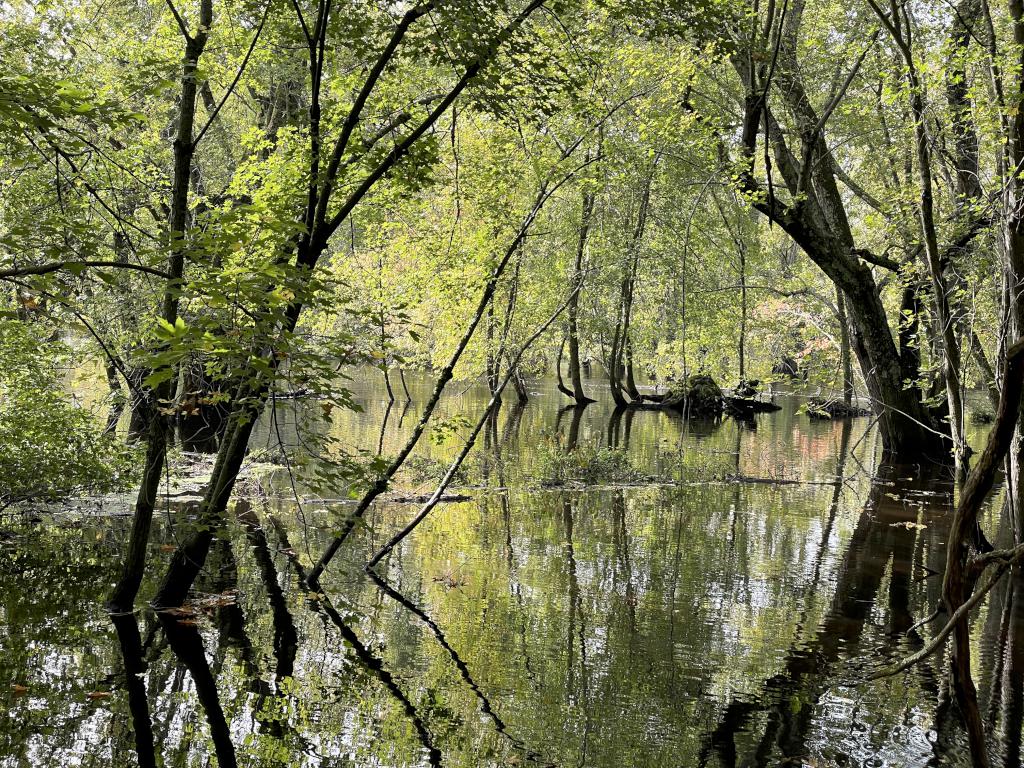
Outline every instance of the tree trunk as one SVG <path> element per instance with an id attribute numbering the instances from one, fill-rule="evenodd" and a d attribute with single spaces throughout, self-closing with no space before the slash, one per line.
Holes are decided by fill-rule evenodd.
<path id="1" fill-rule="evenodd" d="M 643 182 L 637 213 L 637 218 L 628 249 L 626 262 L 620 288 L 619 310 L 613 334 L 608 365 L 610 386 L 613 399 L 617 408 L 626 407 L 629 403 L 623 393 L 625 391 L 634 401 L 639 400 L 639 394 L 631 381 L 624 384 L 623 379 L 625 373 L 624 358 L 629 342 L 630 327 L 642 240 L 645 232 L 652 185 L 654 176 L 660 156 L 656 156 Z"/>
<path id="2" fill-rule="evenodd" d="M 213 17 L 212 0 L 202 0 L 197 29 L 194 35 L 186 38 L 177 131 L 174 143 L 174 164 L 169 223 L 170 253 L 168 271 L 170 277 L 164 295 L 161 316 L 164 321 L 173 325 L 178 317 L 179 293 L 184 272 L 188 215 L 189 184 L 195 148 L 193 136 L 197 91 L 197 73 L 199 59 L 205 47 Z M 165 461 L 169 428 L 168 421 L 159 411 L 160 403 L 171 399 L 173 383 L 172 376 L 160 384 L 149 394 L 145 408 L 149 416 L 148 441 L 142 480 L 136 502 L 132 528 L 121 575 L 108 603 L 112 610 L 122 612 L 131 610 L 143 576 L 153 514 Z"/>
<path id="3" fill-rule="evenodd" d="M 994 409 L 998 406 L 999 396 L 999 392 L 996 381 L 996 376 L 982 343 L 976 332 L 972 329 L 970 332 L 970 342 L 973 355 L 981 373 L 989 399 L 990 403 Z"/>
<path id="4" fill-rule="evenodd" d="M 557 389 L 563 394 L 571 398 L 575 398 L 575 394 L 573 390 L 566 387 L 562 373 L 562 363 L 564 356 L 566 341 L 566 337 L 563 337 L 559 347 L 555 362 L 556 384 Z"/>
<path id="5" fill-rule="evenodd" d="M 813 229 L 804 218 L 783 217 L 780 224 L 833 281 L 844 296 L 850 325 L 851 345 L 858 360 L 877 421 L 884 449 L 891 459 L 917 459 L 924 455 L 939 460 L 949 456 L 949 440 L 932 427 L 932 416 L 923 405 L 918 388 L 903 386 L 904 366 L 889 328 L 887 315 L 870 269 L 864 264 L 848 257 L 847 252 L 838 241 Z"/>
<path id="6" fill-rule="evenodd" d="M 411 402 L 412 400 L 407 384 L 403 368 L 399 366 L 399 376 L 406 402 L 407 403 Z"/>
<path id="7" fill-rule="evenodd" d="M 511 371 L 511 382 L 516 393 L 517 397 L 517 403 L 524 406 L 529 400 L 529 392 L 526 381 L 518 364 L 513 364 L 513 356 L 508 352 L 506 352 L 506 359 L 507 365 L 512 366 Z"/>
<path id="8" fill-rule="evenodd" d="M 642 400 L 642 397 L 638 390 L 635 382 L 633 352 L 633 348 L 631 338 L 627 335 L 625 343 L 625 370 L 624 387 L 626 392 L 634 403 Z"/>
<path id="9" fill-rule="evenodd" d="M 486 330 L 486 358 L 485 363 L 487 384 L 489 393 L 493 396 L 497 390 L 499 376 L 500 363 L 499 352 L 495 347 L 495 329 L 496 323 L 494 302 L 488 307 Z"/>
<path id="10" fill-rule="evenodd" d="M 111 402 L 104 433 L 113 434 L 116 430 L 119 421 L 125 407 L 125 396 L 118 375 L 117 368 L 113 361 L 108 361 L 105 366 L 105 373 L 111 397 Z"/>
<path id="11" fill-rule="evenodd" d="M 920 81 L 909 44 L 899 42 L 904 54 L 911 97 L 911 105 L 915 126 L 915 138 L 920 186 L 919 213 L 927 261 L 931 278 L 933 298 L 942 346 L 944 376 L 949 407 L 949 428 L 953 444 L 953 453 L 957 465 L 962 467 L 969 452 L 964 433 L 963 389 L 961 383 L 961 359 L 958 339 L 949 301 L 949 293 L 944 275 L 935 222 L 930 142 L 926 128 L 927 115 Z"/>
<path id="12" fill-rule="evenodd" d="M 568 327 L 569 374 L 572 390 L 572 396 L 579 405 L 595 402 L 585 395 L 580 360 L 579 327 L 579 300 L 584 280 L 584 258 L 586 245 L 593 215 L 595 196 L 593 191 L 588 187 L 583 193 L 581 218 L 574 266 L 572 287 L 577 289 L 572 293 L 567 311 Z"/>
<path id="13" fill-rule="evenodd" d="M 386 362 L 382 362 L 381 368 L 388 397 L 388 401 L 389 405 L 395 403 L 395 395 L 391 384 L 389 370 Z"/>
<path id="14" fill-rule="evenodd" d="M 746 258 L 746 246 L 745 242 L 738 246 L 739 256 L 739 268 L 741 308 L 737 347 L 739 374 L 739 381 L 741 385 L 746 381 L 746 349 L 747 315 L 748 310 L 747 303 Z"/>
<path id="15" fill-rule="evenodd" d="M 768 64 L 737 52 L 731 59 L 747 89 L 741 143 L 746 167 L 736 176 L 739 187 L 754 200 L 753 205 L 780 226 L 841 291 L 847 301 L 852 345 L 866 382 L 885 451 L 892 457 L 920 458 L 922 454 L 937 458 L 948 457 L 948 443 L 935 428 L 916 388 L 904 388 L 901 362 L 872 271 L 858 258 L 844 203 L 835 178 L 835 165 L 822 131 L 824 122 L 811 103 L 800 79 L 795 47 L 804 1 L 792 0 L 789 13 L 782 14 L 778 64 L 775 74 L 779 91 L 796 120 L 803 145 L 802 162 L 787 145 L 792 132 L 785 132 L 766 105 Z M 758 135 L 763 129 L 779 174 L 792 199 L 788 203 L 753 177 Z"/>
<path id="16" fill-rule="evenodd" d="M 852 363 L 849 329 L 845 298 L 840 291 L 836 288 L 837 315 L 840 337 L 840 349 L 842 376 L 843 401 L 846 406 L 852 405 L 854 395 L 854 378 Z"/>

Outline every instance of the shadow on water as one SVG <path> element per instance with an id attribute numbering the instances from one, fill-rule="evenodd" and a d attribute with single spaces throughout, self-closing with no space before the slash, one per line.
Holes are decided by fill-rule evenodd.
<path id="1" fill-rule="evenodd" d="M 565 406 L 559 410 L 555 424 L 555 432 L 561 434 L 560 430 L 563 417 L 567 414 L 571 414 L 570 424 L 568 430 L 565 445 L 567 452 L 575 449 L 579 441 L 579 435 L 580 427 L 584 413 L 586 409 L 586 404 Z"/>
<path id="2" fill-rule="evenodd" d="M 979 651 L 982 658 L 982 677 L 979 681 L 979 695 L 987 742 L 998 746 L 990 756 L 992 764 L 1004 768 L 1017 768 L 1024 763 L 1022 751 L 1022 724 L 1024 720 L 1024 572 L 1019 567 L 1014 569 L 992 590 L 991 607 L 986 617 Z"/>
<path id="3" fill-rule="evenodd" d="M 140 768 L 155 768 L 157 764 L 153 728 L 145 679 L 147 666 L 137 620 L 134 614 L 119 614 L 111 617 L 117 636 L 123 664 L 124 686 L 127 694 L 136 753 Z"/>
<path id="4" fill-rule="evenodd" d="M 244 500 L 235 504 L 235 516 L 242 525 L 248 546 L 256 565 L 262 587 L 271 610 L 273 630 L 273 654 L 275 661 L 274 677 L 277 696 L 282 694 L 282 683 L 293 675 L 299 640 L 297 629 L 280 582 L 280 575 L 274 563 L 268 539 L 251 504 Z M 233 611 L 237 609 L 236 604 L 226 609 Z"/>
<path id="5" fill-rule="evenodd" d="M 430 630 L 439 645 L 449 656 L 463 680 L 479 701 L 480 711 L 493 723 L 495 730 L 508 740 L 516 749 L 522 751 L 527 760 L 540 765 L 553 766 L 532 750 L 518 738 L 510 734 L 506 725 L 496 712 L 490 700 L 473 678 L 468 666 L 458 653 L 450 644 L 441 629 L 431 617 L 414 603 L 372 570 L 367 570 L 366 574 L 382 592 L 394 600 L 406 610 L 421 620 Z"/>
<path id="6" fill-rule="evenodd" d="M 917 526 L 922 515 L 929 520 L 929 538 L 940 537 L 947 505 L 907 505 L 906 496 L 918 491 L 932 492 L 949 481 L 937 474 L 923 477 L 919 466 L 882 465 L 872 483 L 870 493 L 837 570 L 838 578 L 827 614 L 810 641 L 790 650 L 781 671 L 764 682 L 759 696 L 730 701 L 701 751 L 701 765 L 708 765 L 713 754 L 722 766 L 750 765 L 765 766 L 807 757 L 807 738 L 817 702 L 834 682 L 829 676 L 844 661 L 872 655 L 863 653 L 864 628 L 882 600 L 887 617 L 883 635 L 894 640 L 907 634 L 915 622 L 910 602 L 911 586 L 916 571 L 928 576 L 936 573 L 917 561 Z M 755 713 L 767 713 L 767 722 L 748 759 L 740 760 L 736 735 L 746 730 Z M 817 581 L 821 554 L 830 534 L 841 489 L 837 486 L 815 564 L 814 587 Z M 911 631 L 907 647 L 916 650 L 921 644 L 920 636 Z M 875 648 L 876 660 L 892 653 L 890 648 Z M 938 579 L 932 579 L 936 588 L 928 590 L 938 598 Z"/>
<path id="7" fill-rule="evenodd" d="M 397 701 L 413 726 L 419 740 L 431 766 L 441 766 L 441 752 L 434 744 L 431 735 L 417 709 L 385 666 L 384 661 L 369 648 L 349 626 L 341 614 L 326 595 L 312 593 L 304 587 L 309 599 L 307 603 L 312 610 L 334 626 L 345 641 L 353 650 L 362 666 L 376 678 L 387 692 Z M 296 571 L 299 585 L 305 585 L 306 574 L 304 567 L 293 554 L 288 557 Z M 283 551 L 293 553 L 286 531 L 275 520 L 275 527 L 283 545 Z"/>
<path id="8" fill-rule="evenodd" d="M 202 637 L 197 627 L 186 623 L 172 616 L 160 615 L 160 622 L 169 646 L 177 659 L 187 670 L 192 679 L 198 701 L 204 713 L 214 748 L 219 768 L 234 768 L 238 765 L 230 731 L 218 692 L 216 680 L 208 661 Z"/>
<path id="9" fill-rule="evenodd" d="M 1008 767 L 1022 765 L 1022 722 L 1024 718 L 1024 570 L 1017 566 L 1002 587 L 1000 631 L 995 645 L 999 666 L 992 675 L 993 691 L 988 704 L 990 736 L 1002 745 L 1002 765 Z"/>

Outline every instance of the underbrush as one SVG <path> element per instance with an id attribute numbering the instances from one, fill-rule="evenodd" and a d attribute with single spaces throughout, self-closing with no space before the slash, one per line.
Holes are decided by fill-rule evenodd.
<path id="1" fill-rule="evenodd" d="M 423 456 L 414 456 L 408 458 L 402 468 L 402 479 L 414 485 L 430 482 L 437 484 L 447 472 L 450 466 L 450 462 Z M 465 462 L 457 471 L 451 483 L 455 486 L 463 486 L 468 484 L 468 469 Z"/>
<path id="2" fill-rule="evenodd" d="M 54 502 L 84 494 L 100 494 L 124 489 L 133 484 L 133 470 L 137 463 L 138 449 L 125 444 L 103 425 L 102 419 L 76 402 L 65 390 L 64 379 L 75 363 L 73 352 L 66 344 L 48 339 L 34 326 L 14 320 L 0 320 L 0 358 L 5 362 L 0 374 L 0 510 L 21 502 Z"/>
<path id="3" fill-rule="evenodd" d="M 625 451 L 621 449 L 581 445 L 568 452 L 561 446 L 554 443 L 545 444 L 537 453 L 532 473 L 533 479 L 542 486 L 550 487 L 576 483 L 591 485 L 602 483 L 627 483 L 643 481 L 650 479 L 634 465 Z"/>

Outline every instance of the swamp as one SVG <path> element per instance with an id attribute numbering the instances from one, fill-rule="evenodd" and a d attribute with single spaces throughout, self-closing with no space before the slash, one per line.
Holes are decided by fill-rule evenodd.
<path id="1" fill-rule="evenodd" d="M 652 767 L 1024 767 L 1024 1 L 972 0 L 0 0 L 0 768 Z"/>

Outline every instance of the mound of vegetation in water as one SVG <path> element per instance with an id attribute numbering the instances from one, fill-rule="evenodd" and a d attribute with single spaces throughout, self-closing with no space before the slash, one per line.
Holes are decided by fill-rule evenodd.
<path id="1" fill-rule="evenodd" d="M 535 481 L 542 487 L 556 487 L 575 484 L 588 485 L 642 482 L 651 479 L 635 467 L 626 452 L 622 449 L 580 445 L 568 452 L 555 444 L 544 447 L 539 453 L 532 473 Z"/>
<path id="2" fill-rule="evenodd" d="M 415 455 L 408 458 L 402 470 L 402 479 L 410 484 L 418 485 L 424 483 L 437 483 L 443 478 L 450 468 L 450 462 L 426 456 Z M 463 486 L 469 484 L 468 469 L 464 464 L 456 472 L 450 485 Z"/>
<path id="3" fill-rule="evenodd" d="M 714 416 L 722 413 L 724 406 L 724 396 L 721 389 L 711 376 L 702 374 L 690 377 L 685 386 L 671 390 L 660 400 L 660 407 L 676 410 L 694 416 Z"/>

